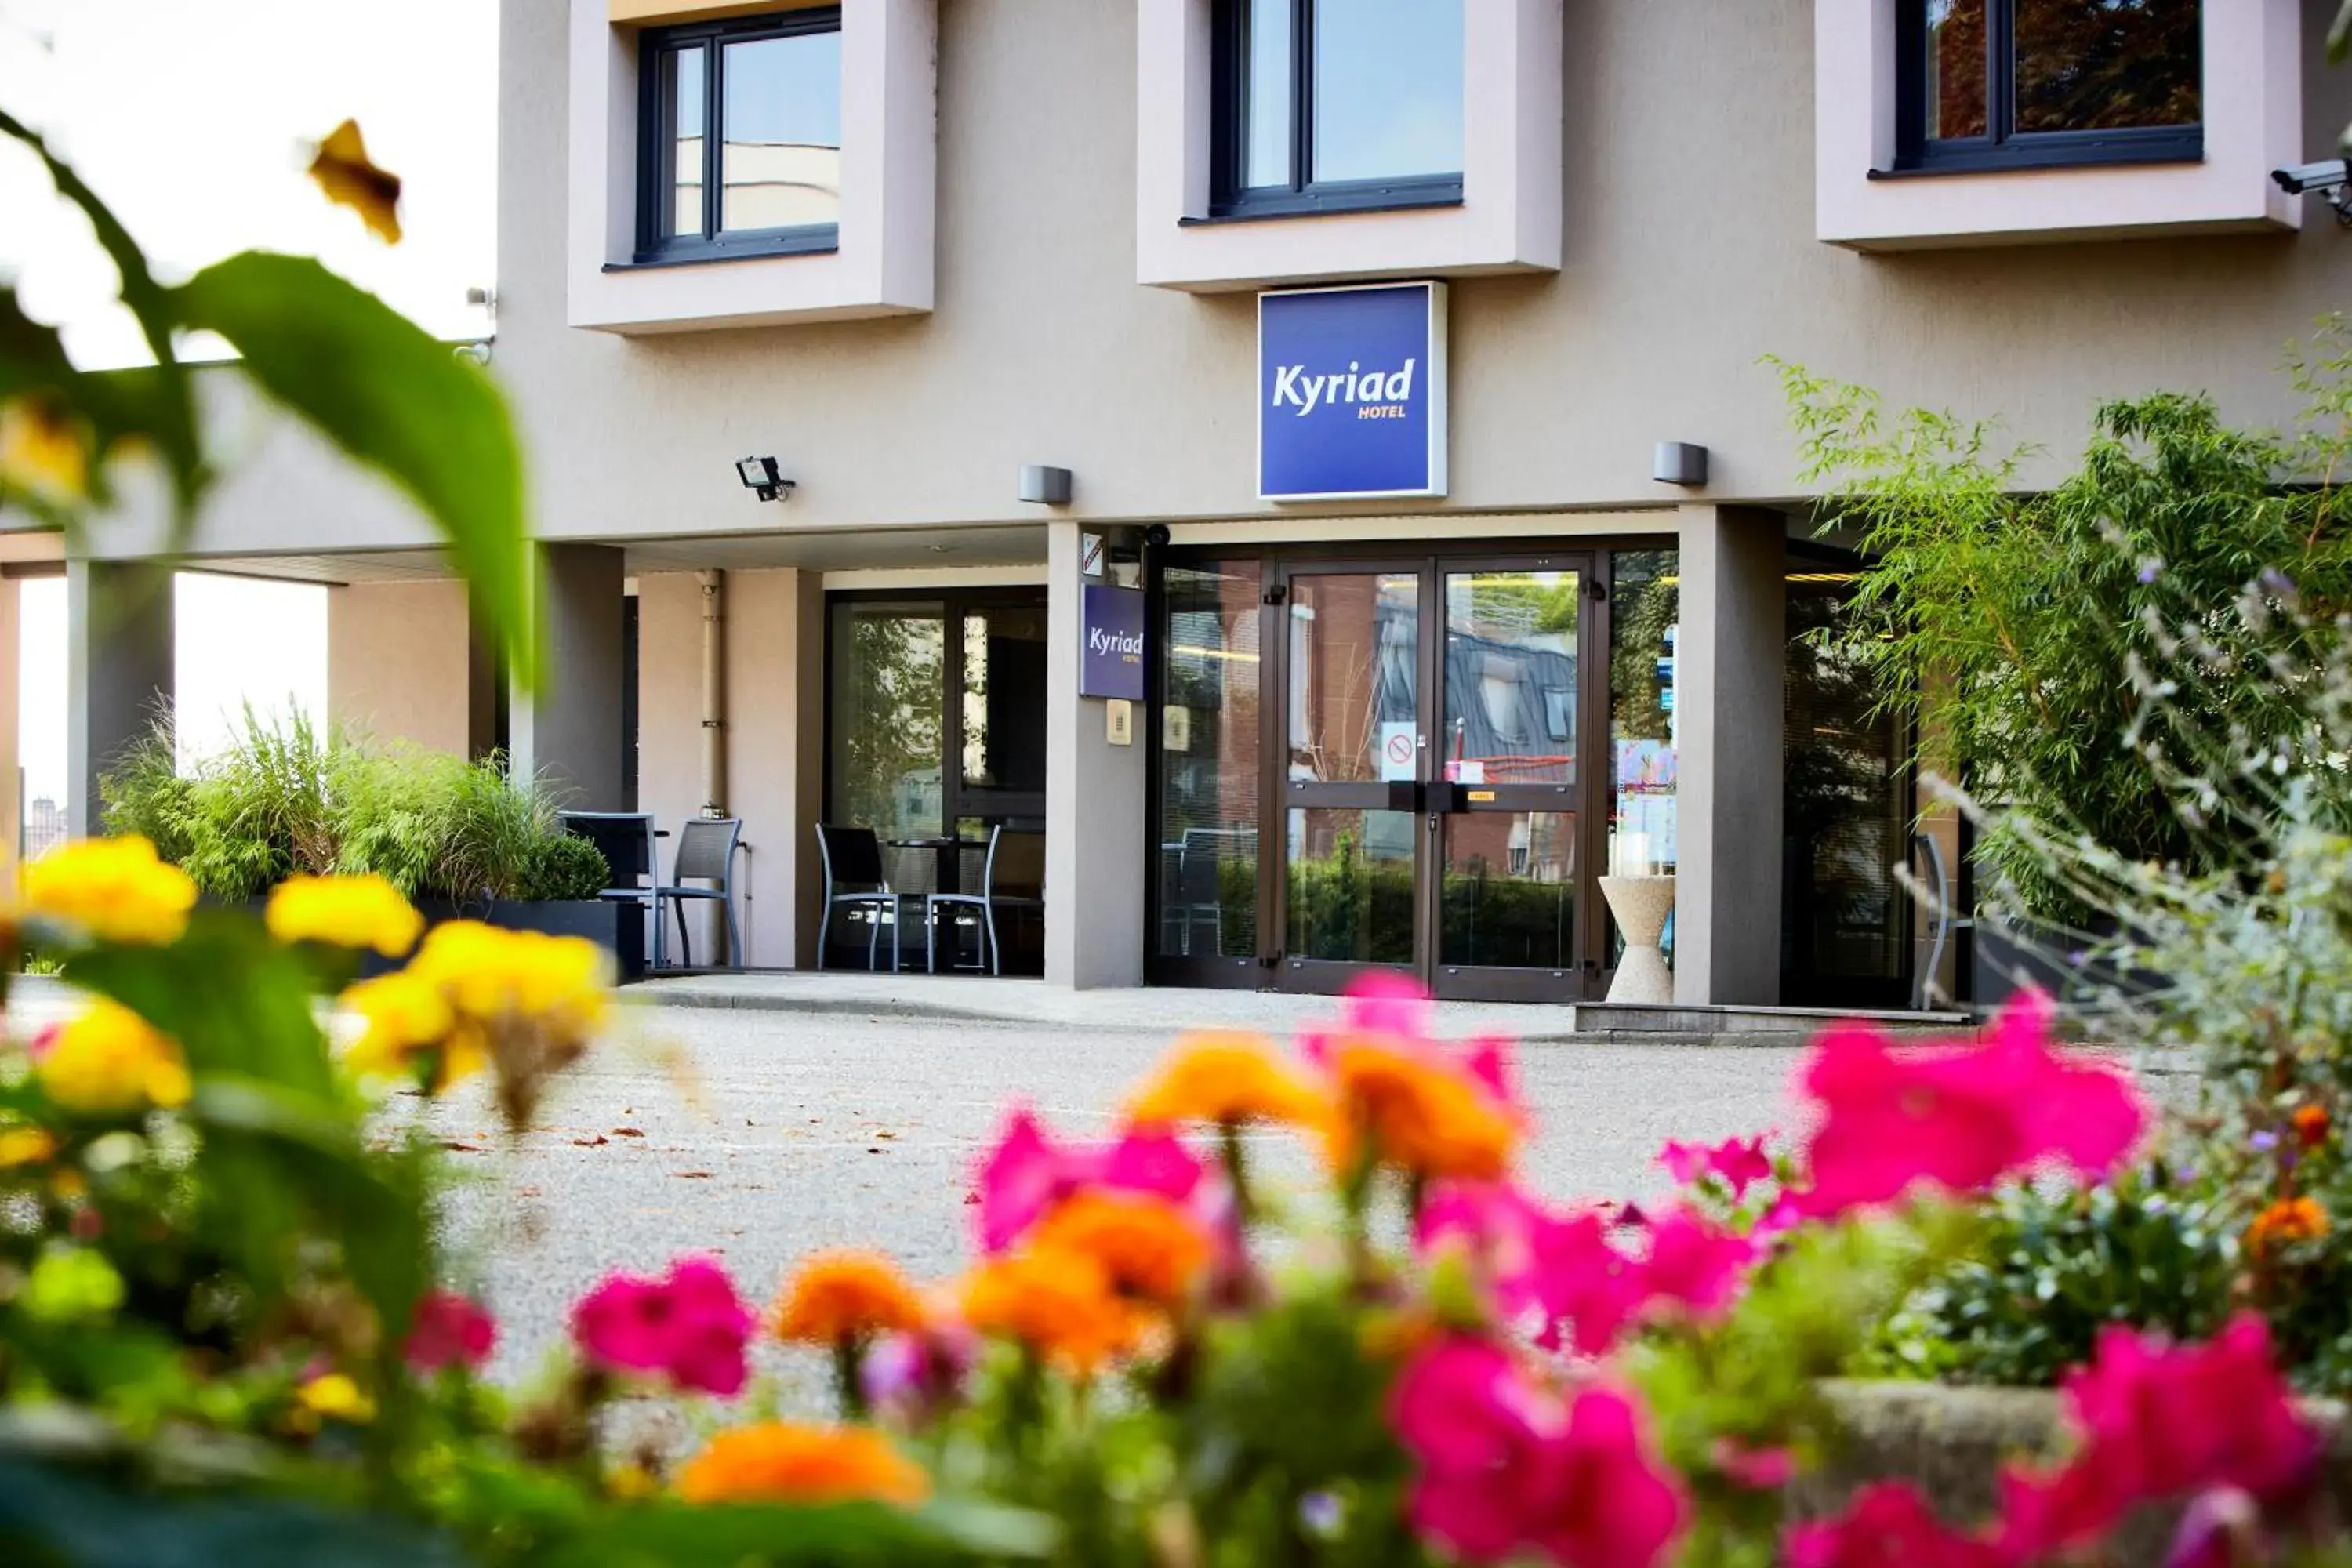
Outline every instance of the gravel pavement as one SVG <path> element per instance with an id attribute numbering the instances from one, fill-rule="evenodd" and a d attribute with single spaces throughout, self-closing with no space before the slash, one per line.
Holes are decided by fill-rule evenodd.
<path id="1" fill-rule="evenodd" d="M 971 1169 L 1011 1101 L 1024 1099 L 1067 1134 L 1101 1134 L 1128 1088 L 1162 1055 L 1176 1029 L 1098 1029 L 781 1013 L 646 1009 L 632 1016 L 636 1037 L 600 1047 L 551 1093 L 533 1131 L 509 1142 L 477 1083 L 429 1111 L 462 1181 L 446 1204 L 446 1230 L 460 1279 L 485 1290 L 503 1326 L 494 1374 L 525 1378 L 562 1338 L 567 1306 L 609 1269 L 655 1270 L 677 1254 L 704 1251 L 723 1259 L 747 1294 L 764 1303 L 794 1258 L 814 1247 L 856 1243 L 888 1249 L 919 1279 L 951 1274 L 965 1261 Z M 1652 1158 L 1667 1137 L 1717 1138 L 1793 1121 L 1784 1086 L 1798 1054 L 1790 1050 L 1536 1044 L 1521 1049 L 1517 1070 L 1537 1126 L 1524 1165 L 1531 1184 L 1555 1197 L 1643 1195 L 1665 1184 Z M 1267 1171 L 1307 1173 L 1307 1161 L 1286 1133 L 1261 1139 Z M 771 1351 L 763 1365 L 784 1379 L 788 1400 L 808 1394 L 814 1368 Z"/>

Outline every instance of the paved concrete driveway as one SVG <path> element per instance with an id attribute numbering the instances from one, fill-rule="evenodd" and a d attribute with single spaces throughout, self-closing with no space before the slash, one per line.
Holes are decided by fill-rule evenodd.
<path id="1" fill-rule="evenodd" d="M 448 1199 L 448 1231 L 460 1273 L 485 1287 L 506 1328 L 496 1371 L 524 1375 L 562 1336 L 566 1306 L 609 1268 L 654 1268 L 676 1254 L 704 1250 L 723 1258 L 746 1290 L 765 1300 L 793 1258 L 814 1246 L 856 1243 L 885 1247 L 919 1278 L 951 1274 L 965 1259 L 970 1170 L 1010 1101 L 1024 1098 L 1072 1134 L 1100 1133 L 1129 1086 L 1163 1053 L 1181 1020 L 1181 997 L 1168 996 L 1168 1028 L 1110 1028 L 763 1012 L 648 1009 L 636 1016 L 636 1037 L 601 1048 L 552 1095 L 535 1131 L 509 1143 L 478 1092 L 436 1107 L 431 1121 L 466 1181 Z M 1541 1044 L 1523 1048 L 1518 1070 L 1538 1122 L 1527 1170 L 1537 1186 L 1554 1195 L 1639 1195 L 1664 1184 L 1651 1159 L 1666 1137 L 1717 1137 L 1790 1121 L 1783 1087 L 1797 1054 L 1790 1050 Z M 1287 1135 L 1267 1134 L 1264 1152 L 1270 1168 L 1305 1173 L 1308 1163 Z M 797 1384 L 808 1369 L 781 1361 L 771 1363 Z"/>

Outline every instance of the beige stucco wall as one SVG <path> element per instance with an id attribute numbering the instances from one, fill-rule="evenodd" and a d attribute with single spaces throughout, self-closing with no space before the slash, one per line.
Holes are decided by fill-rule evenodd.
<path id="1" fill-rule="evenodd" d="M 760 967 L 786 967 L 807 961 L 813 950 L 817 872 L 813 835 L 822 782 L 822 585 L 814 574 L 787 569 L 725 573 L 727 812 L 743 818 L 745 854 L 738 863 L 746 963 Z M 637 805 L 674 836 L 657 844 L 666 879 L 679 823 L 702 809 L 701 750 L 702 592 L 696 573 L 656 573 L 638 577 L 640 746 Z M 707 963 L 718 953 L 709 910 L 688 916 L 696 960 Z"/>
<path id="2" fill-rule="evenodd" d="M 469 755 L 477 738 L 473 685 L 475 658 L 465 588 L 456 580 L 355 584 L 331 587 L 328 616 L 328 703 L 332 716 L 380 738 L 404 740 L 434 750 Z"/>

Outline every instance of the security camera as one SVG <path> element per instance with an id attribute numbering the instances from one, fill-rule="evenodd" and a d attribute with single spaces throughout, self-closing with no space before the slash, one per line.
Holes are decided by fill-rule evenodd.
<path id="1" fill-rule="evenodd" d="M 2327 201 L 2342 225 L 2352 228 L 2352 163 L 2342 157 L 2274 170 L 2271 177 L 2288 195 L 2318 194 Z"/>
<path id="2" fill-rule="evenodd" d="M 1163 524 L 1155 523 L 1146 527 L 1143 532 L 1143 539 L 1146 545 L 1154 549 L 1168 546 L 1171 537 L 1171 531 Z"/>

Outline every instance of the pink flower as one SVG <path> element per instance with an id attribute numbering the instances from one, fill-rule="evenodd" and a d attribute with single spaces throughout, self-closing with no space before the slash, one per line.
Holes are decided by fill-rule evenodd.
<path id="1" fill-rule="evenodd" d="M 574 1307 L 572 1324 L 574 1340 L 592 1362 L 618 1370 L 665 1373 L 681 1388 L 730 1397 L 740 1392 L 748 1375 L 745 1345 L 755 1320 L 721 1268 L 709 1259 L 690 1258 L 676 1263 L 667 1276 L 658 1280 L 619 1275 L 609 1277 Z"/>
<path id="2" fill-rule="evenodd" d="M 488 1312 L 467 1297 L 444 1289 L 434 1289 L 420 1300 L 404 1352 L 409 1365 L 429 1374 L 455 1363 L 469 1368 L 478 1366 L 490 1356 L 496 1339 L 496 1322 Z"/>
<path id="3" fill-rule="evenodd" d="M 1639 1269 L 1638 1282 L 1646 1305 L 1671 1304 L 1703 1321 L 1718 1315 L 1734 1302 L 1758 1254 L 1758 1244 L 1748 1237 L 1726 1230 L 1694 1210 L 1678 1209 L 1652 1223 L 1650 1252 Z"/>
<path id="4" fill-rule="evenodd" d="M 1403 1371 L 1392 1398 L 1392 1426 L 1419 1467 L 1407 1506 L 1415 1529 L 1470 1563 L 1496 1563 L 1529 1550 L 1572 1568 L 1645 1568 L 1661 1560 L 1683 1525 L 1685 1503 L 1674 1481 L 1647 1448 L 1634 1404 L 1616 1390 L 1589 1384 L 1566 1405 L 1529 1388 L 1507 1353 L 1487 1342 L 1456 1337 L 1430 1345 Z"/>
<path id="5" fill-rule="evenodd" d="M 1944 1526 L 1906 1482 L 1882 1482 L 1861 1489 L 1841 1518 L 1793 1526 L 1783 1536 L 1783 1560 L 1788 1568 L 1997 1568 L 2004 1560 L 1993 1543 Z"/>
<path id="6" fill-rule="evenodd" d="M 1761 1134 L 1746 1140 L 1727 1139 L 1713 1146 L 1669 1141 L 1657 1158 L 1679 1184 L 1691 1185 L 1712 1174 L 1727 1185 L 1735 1203 L 1741 1200 L 1751 1184 L 1772 1178 L 1775 1170 L 1765 1147 L 1767 1135 Z"/>
<path id="7" fill-rule="evenodd" d="M 1709 1454 L 1717 1468 L 1736 1486 L 1753 1490 L 1778 1490 L 1793 1479 L 1798 1472 L 1795 1455 L 1784 1447 L 1754 1447 L 1734 1436 L 1717 1437 Z"/>
<path id="8" fill-rule="evenodd" d="M 1200 1187 L 1207 1167 L 1174 1135 L 1161 1129 L 1129 1130 L 1114 1143 L 1089 1148 L 1056 1144 L 1031 1110 L 1015 1110 L 978 1172 L 976 1227 L 982 1251 L 992 1256 L 1010 1248 L 1047 1211 L 1085 1186 L 1096 1185 L 1160 1196 L 1180 1204 L 1190 1203 Z"/>
<path id="9" fill-rule="evenodd" d="M 1979 1191 L 2054 1155 L 2090 1177 L 2104 1173 L 2129 1151 L 2145 1123 L 2145 1112 L 2126 1081 L 2111 1070 L 2073 1064 L 2053 1049 L 2048 1037 L 2053 1010 L 2046 996 L 2029 990 L 2006 1005 L 1984 1044 L 1899 1053 L 1886 1037 L 1874 1030 L 1842 1026 L 1821 1038 L 1801 1080 L 1824 1112 L 1806 1151 L 1812 1185 L 1801 1199 L 1806 1212 L 1819 1216 L 1894 1200 L 1922 1180 L 1958 1193 Z"/>
<path id="10" fill-rule="evenodd" d="M 2071 1459 L 2053 1472 L 2005 1472 L 2003 1539 L 2020 1560 L 2058 1553 L 2101 1534 L 2138 1504 L 2226 1488 L 2265 1501 L 2291 1495 L 2310 1482 L 2318 1456 L 2318 1438 L 2294 1405 L 2291 1391 L 2273 1365 L 2267 1328 L 2261 1317 L 2242 1312 L 2210 1342 L 2176 1347 L 2117 1325 L 2101 1331 L 2092 1365 L 2072 1371 L 2061 1384 L 2082 1442 Z"/>
<path id="11" fill-rule="evenodd" d="M 872 1344 L 859 1367 L 860 1385 L 869 1407 L 889 1413 L 914 1426 L 926 1423 L 960 1403 L 964 1381 L 978 1355 L 978 1341 L 961 1323 L 948 1321 L 928 1326 L 919 1331 L 890 1334 Z"/>
<path id="12" fill-rule="evenodd" d="M 1636 1316 L 1645 1298 L 1638 1266 L 1612 1245 L 1602 1217 L 1591 1211 L 1556 1216 L 1516 1187 L 1500 1184 L 1449 1183 L 1437 1187 L 1424 1205 L 1418 1229 L 1418 1242 L 1425 1249 L 1451 1241 L 1469 1246 L 1495 1298 L 1496 1310 L 1508 1321 L 1536 1318 L 1540 1343 L 1550 1349 L 1568 1342 L 1583 1356 L 1605 1355 Z"/>

